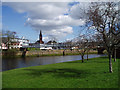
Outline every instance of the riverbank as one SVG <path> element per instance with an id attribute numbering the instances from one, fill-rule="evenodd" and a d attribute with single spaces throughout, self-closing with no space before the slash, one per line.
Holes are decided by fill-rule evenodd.
<path id="1" fill-rule="evenodd" d="M 109 61 L 108 58 L 104 57 L 99 57 L 101 58 L 92 58 L 87 61 L 86 59 L 84 63 L 81 63 L 81 60 L 77 61 L 73 61 L 61 63 L 47 65 L 30 67 L 17 69 L 7 71 L 3 72 L 3 88 L 118 88 L 118 58 L 116 62 L 113 62 L 113 73 L 109 73 L 108 66 Z"/>
<path id="2" fill-rule="evenodd" d="M 7 54 L 7 51 L 2 52 L 3 55 L 1 56 L 4 58 L 8 58 L 12 57 L 10 58 L 16 57 L 14 58 L 18 57 L 34 57 L 47 56 L 63 56 L 63 51 L 64 53 L 64 55 L 80 55 L 80 53 L 76 50 L 64 50 L 66 51 L 62 50 L 40 50 L 26 51 L 25 55 L 23 56 L 23 53 L 25 52 L 21 51 L 14 51 L 16 50 L 12 51 L 10 53 L 10 50 Z M 97 51 L 95 50 L 91 50 L 91 52 L 90 50 L 88 54 L 97 54 Z"/>

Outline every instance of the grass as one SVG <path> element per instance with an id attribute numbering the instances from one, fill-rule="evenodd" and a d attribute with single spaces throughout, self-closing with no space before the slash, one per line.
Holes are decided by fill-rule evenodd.
<path id="1" fill-rule="evenodd" d="M 3 88 L 118 88 L 118 58 L 116 62 L 112 62 L 113 64 L 113 73 L 109 73 L 108 66 L 108 58 L 104 57 L 99 57 L 101 58 L 97 58 L 89 59 L 89 61 L 86 61 L 86 59 L 84 63 L 81 63 L 80 59 L 79 61 L 74 61 L 61 63 L 46 65 L 36 66 L 24 68 L 17 69 L 6 71 L 3 72 Z"/>

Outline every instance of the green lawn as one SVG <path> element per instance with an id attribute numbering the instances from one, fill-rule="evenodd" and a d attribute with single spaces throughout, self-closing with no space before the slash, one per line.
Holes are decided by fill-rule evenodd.
<path id="1" fill-rule="evenodd" d="M 36 66 L 24 68 L 16 69 L 3 72 L 3 88 L 118 88 L 118 59 L 116 62 L 112 62 L 113 64 L 113 68 L 114 72 L 113 73 L 109 73 L 108 66 L 108 58 L 104 57 L 99 58 L 89 59 L 89 61 L 84 60 L 86 61 L 83 63 L 80 62 L 82 61 L 76 61 L 60 63 L 47 65 Z"/>

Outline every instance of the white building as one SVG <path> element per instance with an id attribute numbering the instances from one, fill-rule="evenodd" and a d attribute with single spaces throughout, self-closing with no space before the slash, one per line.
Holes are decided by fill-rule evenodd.
<path id="1" fill-rule="evenodd" d="M 33 43 L 29 44 L 29 47 L 32 48 L 41 48 L 39 49 L 44 50 L 44 49 L 47 50 L 45 49 L 51 50 L 53 48 L 51 47 L 53 46 L 44 44 L 36 43 Z"/>
<path id="2" fill-rule="evenodd" d="M 2 43 L 1 42 L 0 49 L 7 49 L 7 48 L 6 44 Z"/>
<path id="3" fill-rule="evenodd" d="M 67 45 L 60 43 L 50 44 L 46 44 L 34 43 L 30 43 L 28 47 L 31 48 L 40 48 L 42 50 L 46 50 L 59 49 L 68 49 L 66 47 Z"/>
<path id="4" fill-rule="evenodd" d="M 19 48 L 29 46 L 29 40 L 28 39 L 24 39 L 23 37 L 21 38 L 17 38 L 11 39 L 10 48 Z"/>

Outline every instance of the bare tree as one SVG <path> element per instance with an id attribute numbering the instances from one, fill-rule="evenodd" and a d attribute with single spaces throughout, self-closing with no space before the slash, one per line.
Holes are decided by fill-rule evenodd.
<path id="1" fill-rule="evenodd" d="M 58 41 L 56 37 L 52 35 L 49 35 L 51 44 L 53 45 L 53 49 L 56 49 L 55 44 L 57 44 L 57 40 Z"/>
<path id="2" fill-rule="evenodd" d="M 109 72 L 111 73 L 113 72 L 112 67 L 112 58 L 111 56 L 113 52 L 114 47 L 120 43 L 120 38 L 119 40 L 120 34 L 120 23 L 118 19 L 119 18 L 118 15 L 119 17 L 118 13 L 119 15 L 118 11 L 119 11 L 117 8 L 117 3 L 113 2 L 109 2 L 99 3 L 93 2 L 95 3 L 91 3 L 90 7 L 87 14 L 89 18 L 89 22 L 97 31 L 98 32 L 102 35 L 102 38 L 104 42 L 104 45 L 108 53 L 109 59 Z"/>
<path id="3" fill-rule="evenodd" d="M 2 34 L 2 41 L 4 42 L 5 41 L 9 50 L 10 47 L 11 39 L 13 39 L 17 37 L 16 34 L 16 32 L 7 30 L 8 31 L 3 31 Z"/>
<path id="4" fill-rule="evenodd" d="M 66 48 L 72 50 L 72 46 L 73 46 L 72 40 L 68 40 L 63 43 L 66 45 Z"/>
<path id="5" fill-rule="evenodd" d="M 86 52 L 87 56 L 87 62 L 88 60 L 88 55 L 91 49 L 93 49 L 95 45 L 95 42 L 91 40 L 93 39 L 90 38 L 87 43 L 86 48 L 87 48 Z"/>
<path id="6" fill-rule="evenodd" d="M 82 64 L 84 61 L 84 57 L 86 50 L 87 52 L 88 40 L 85 35 L 81 35 L 80 34 L 79 39 L 76 44 L 78 47 L 78 49 L 77 49 L 79 53 L 80 54 L 82 59 Z"/>
<path id="7" fill-rule="evenodd" d="M 116 47 L 115 45 L 114 52 L 114 62 L 116 62 Z"/>
<path id="8" fill-rule="evenodd" d="M 81 54 L 83 59 L 85 58 L 83 58 L 86 52 L 87 55 L 87 62 L 88 60 L 89 51 L 94 47 L 95 43 L 94 44 L 95 40 L 94 42 L 93 32 L 91 30 L 90 32 L 89 25 L 87 23 L 83 26 L 79 26 L 82 28 L 78 31 L 80 32 L 79 35 L 80 33 L 79 38 L 80 41 L 78 41 L 78 44 L 81 49 L 82 47 Z M 81 34 L 82 34 L 82 35 L 81 36 Z"/>

